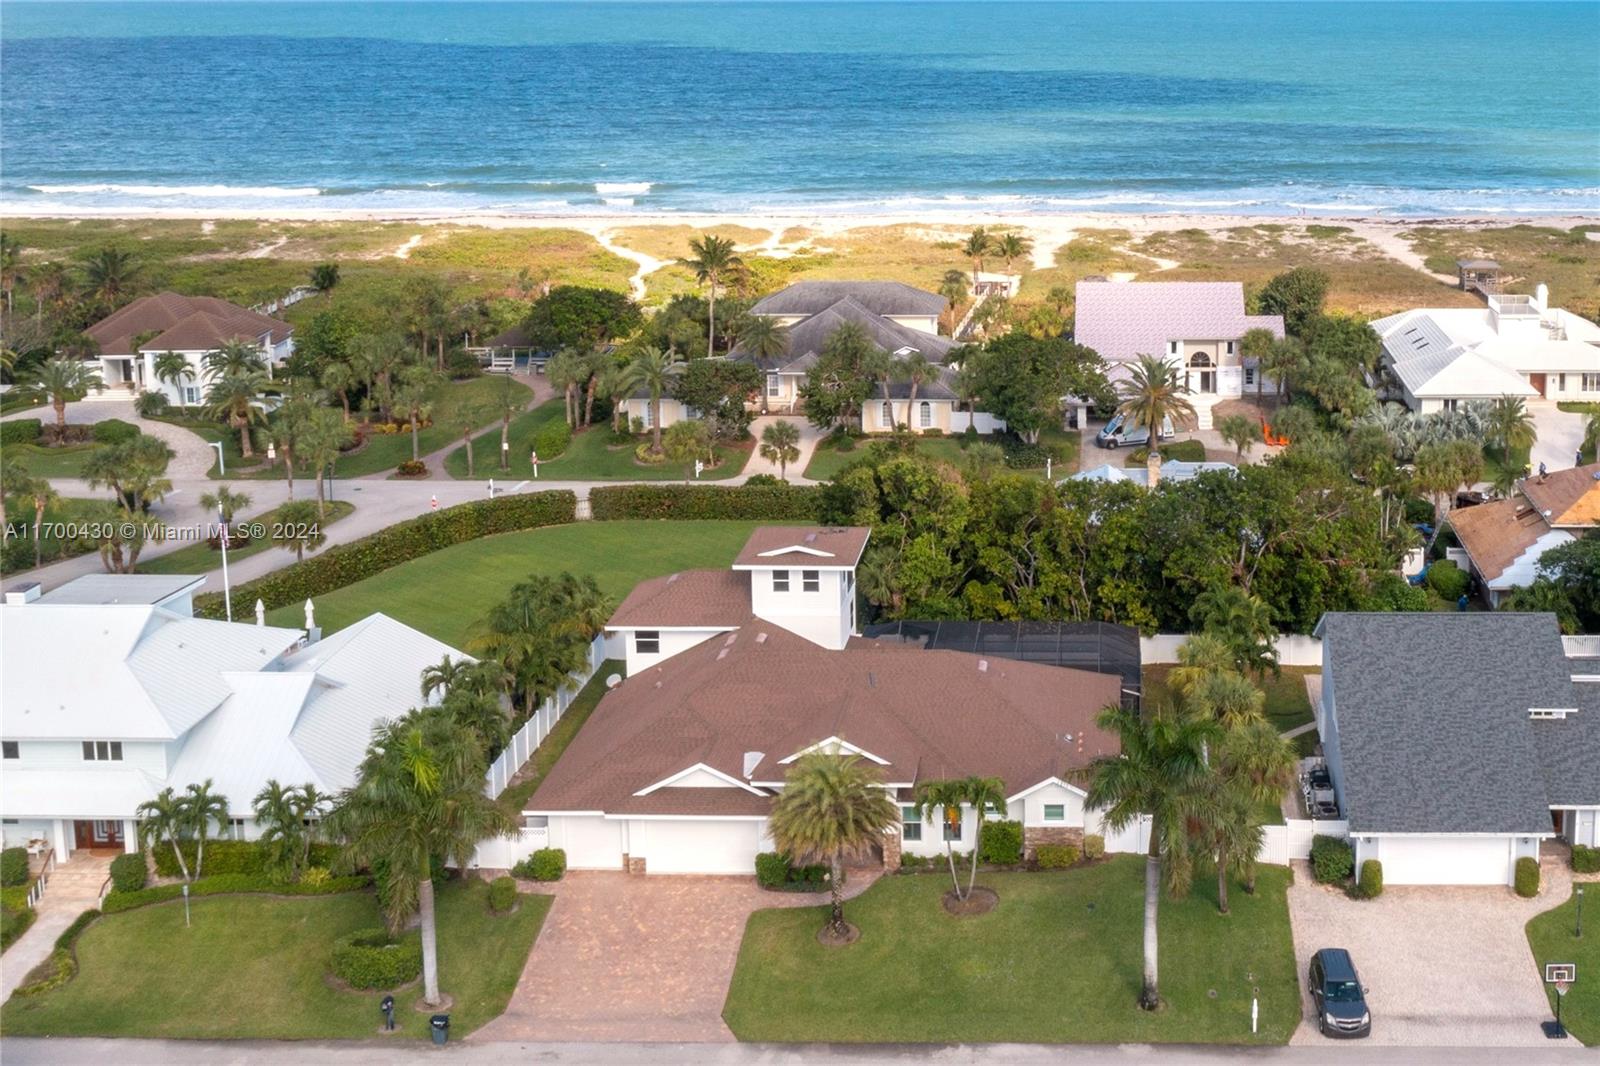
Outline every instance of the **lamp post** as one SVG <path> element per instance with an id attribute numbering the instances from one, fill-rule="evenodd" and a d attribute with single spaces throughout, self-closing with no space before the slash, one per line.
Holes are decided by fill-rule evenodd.
<path id="1" fill-rule="evenodd" d="M 224 444 L 220 441 L 208 442 L 210 446 L 216 449 L 218 458 L 219 476 L 225 476 Z"/>

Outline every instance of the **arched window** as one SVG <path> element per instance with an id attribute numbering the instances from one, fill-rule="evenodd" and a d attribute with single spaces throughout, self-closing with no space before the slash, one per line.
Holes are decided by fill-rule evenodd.
<path id="1" fill-rule="evenodd" d="M 1190 365 L 1196 367 L 1209 367 L 1213 365 L 1209 354 L 1203 351 L 1196 351 L 1190 357 Z"/>
<path id="2" fill-rule="evenodd" d="M 921 428 L 931 428 L 933 425 L 933 417 L 931 403 L 925 401 L 919 403 L 919 423 Z"/>

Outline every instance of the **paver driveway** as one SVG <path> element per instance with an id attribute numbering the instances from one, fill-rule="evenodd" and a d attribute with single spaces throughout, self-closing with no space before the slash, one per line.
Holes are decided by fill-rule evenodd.
<path id="1" fill-rule="evenodd" d="M 1348 900 L 1343 891 L 1313 883 L 1307 864 L 1297 863 L 1288 898 L 1303 1000 L 1303 1023 L 1290 1041 L 1296 1045 L 1328 1043 L 1318 1032 L 1305 981 L 1311 954 L 1323 947 L 1348 948 L 1365 983 L 1374 1021 L 1370 1043 L 1412 1046 L 1548 1046 L 1539 1024 L 1551 1014 L 1523 927 L 1533 916 L 1568 899 L 1571 881 L 1564 867 L 1548 862 L 1543 865 L 1544 890 L 1533 900 L 1518 899 L 1509 888 L 1390 886 L 1377 901 Z"/>
<path id="2" fill-rule="evenodd" d="M 826 896 L 765 892 L 750 877 L 632 876 L 620 873 L 577 871 L 542 889 L 557 897 L 505 1013 L 472 1035 L 474 1040 L 515 1041 L 639 1041 L 698 1042 L 734 1040 L 721 1015 L 747 918 L 755 910 L 783 906 L 810 906 L 826 900 Z M 864 892 L 879 871 L 852 871 L 846 896 Z"/>

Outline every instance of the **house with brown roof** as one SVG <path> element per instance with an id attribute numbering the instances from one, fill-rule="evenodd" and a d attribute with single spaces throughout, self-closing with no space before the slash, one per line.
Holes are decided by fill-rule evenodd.
<path id="1" fill-rule="evenodd" d="M 875 765 L 904 818 L 880 845 L 883 861 L 893 869 L 904 853 L 941 857 L 947 845 L 970 851 L 976 835 L 976 812 L 964 810 L 959 829 L 923 822 L 914 811 L 914 790 L 926 780 L 974 775 L 999 777 L 1005 784 L 1006 810 L 989 814 L 1022 822 L 1025 846 L 1072 841 L 1101 828 L 1097 812 L 1086 808 L 1082 772 L 1099 756 L 1117 753 L 1117 738 L 1096 724 L 1101 708 L 1120 700 L 1118 676 L 864 637 L 856 634 L 854 572 L 871 531 L 864 528 L 758 527 L 726 573 L 693 572 L 643 583 L 618 607 L 607 634 L 625 642 L 629 676 L 609 692 L 527 803 L 519 841 L 483 845 L 478 865 L 506 866 L 541 846 L 565 848 L 569 867 L 651 873 L 750 874 L 758 852 L 772 849 L 766 818 L 791 764 L 816 750 L 852 754 Z"/>
<path id="2" fill-rule="evenodd" d="M 285 322 L 214 297 L 184 295 L 168 291 L 134 300 L 84 331 L 98 344 L 101 378 L 111 395 L 160 391 L 172 404 L 190 406 L 201 403 L 211 375 L 204 365 L 205 357 L 233 340 L 259 347 L 268 370 L 283 363 L 293 353 L 293 327 Z M 190 370 L 175 381 L 162 380 L 156 374 L 156 358 L 169 351 L 184 355 Z"/>
<path id="3" fill-rule="evenodd" d="M 1448 520 L 1489 605 L 1498 607 L 1502 598 L 1514 589 L 1533 583 L 1540 558 L 1548 551 L 1573 540 L 1600 525 L 1600 462 L 1521 480 L 1509 498 L 1451 512 Z"/>

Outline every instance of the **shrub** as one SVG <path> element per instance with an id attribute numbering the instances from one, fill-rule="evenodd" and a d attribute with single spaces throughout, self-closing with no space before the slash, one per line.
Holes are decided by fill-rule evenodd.
<path id="1" fill-rule="evenodd" d="M 117 856 L 111 861 L 110 876 L 113 890 L 119 892 L 133 892 L 142 889 L 147 882 L 148 873 L 145 852 L 140 851 Z"/>
<path id="2" fill-rule="evenodd" d="M 500 876 L 490 882 L 488 893 L 488 905 L 493 913 L 505 913 L 509 911 L 517 904 L 517 889 L 515 879 L 509 876 Z"/>
<path id="3" fill-rule="evenodd" d="M 981 863 L 996 865 L 1015 865 L 1022 860 L 1022 827 L 1020 822 L 1014 821 L 985 822 L 983 829 L 980 856 Z"/>
<path id="4" fill-rule="evenodd" d="M 1381 895 L 1383 891 L 1383 876 L 1381 862 L 1375 859 L 1367 859 L 1361 865 L 1356 890 L 1353 894 L 1358 898 L 1365 899 L 1373 899 Z"/>
<path id="5" fill-rule="evenodd" d="M 753 486 L 721 487 L 706 485 L 619 485 L 594 488 L 589 492 L 592 514 L 595 520 L 650 519 L 721 519 L 814 522 L 819 521 L 820 493 L 815 487 L 757 485 Z"/>
<path id="6" fill-rule="evenodd" d="M 1348 841 L 1340 838 L 1317 834 L 1313 839 L 1310 856 L 1314 878 L 1319 883 L 1337 883 L 1346 880 L 1352 875 L 1354 864 L 1353 850 Z"/>
<path id="7" fill-rule="evenodd" d="M 422 969 L 422 949 L 419 935 L 409 935 L 396 940 L 384 928 L 358 930 L 336 940 L 332 955 L 332 972 L 352 987 L 364 989 L 391 989 L 416 978 Z"/>
<path id="8" fill-rule="evenodd" d="M 30 928 L 37 916 L 31 907 L 25 906 L 25 897 L 21 905 L 16 905 L 9 899 L 0 904 L 0 950 L 7 948 L 18 939 Z"/>
<path id="9" fill-rule="evenodd" d="M 1574 845 L 1571 850 L 1571 866 L 1574 872 L 1585 873 L 1593 873 L 1600 872 L 1600 848 L 1590 847 L 1582 845 Z"/>
<path id="10" fill-rule="evenodd" d="M 512 874 L 517 877 L 543 882 L 548 882 L 561 880 L 566 870 L 566 855 L 564 849 L 556 848 L 543 848 L 536 851 L 512 868 Z"/>
<path id="11" fill-rule="evenodd" d="M 140 394 L 135 403 L 136 409 L 141 417 L 152 418 L 166 414 L 170 407 L 170 403 L 165 393 L 148 391 Z"/>
<path id="12" fill-rule="evenodd" d="M 43 425 L 41 419 L 31 418 L 29 419 L 18 419 L 0 423 L 0 445 L 29 444 L 37 442 L 42 435 Z"/>
<path id="13" fill-rule="evenodd" d="M 1065 869 L 1077 863 L 1080 857 L 1080 849 L 1071 845 L 1039 845 L 1035 852 L 1037 864 L 1040 869 L 1049 870 Z"/>
<path id="14" fill-rule="evenodd" d="M 28 855 L 26 849 L 22 847 L 11 847 L 0 851 L 0 887 L 12 887 L 25 885 L 29 882 Z"/>
<path id="15" fill-rule="evenodd" d="M 201 873 L 204 878 L 223 875 L 265 875 L 268 871 L 268 855 L 258 841 L 207 840 Z M 177 877 L 181 875 L 180 868 L 169 842 L 151 849 L 157 874 L 163 877 Z M 190 874 L 194 873 L 197 845 L 197 841 L 187 840 L 179 844 Z"/>
<path id="16" fill-rule="evenodd" d="M 902 853 L 901 860 L 901 868 L 905 870 L 912 870 L 924 868 L 930 864 L 931 860 L 923 856 L 907 853 Z"/>
<path id="17" fill-rule="evenodd" d="M 298 883 L 309 888 L 319 888 L 327 885 L 332 878 L 330 870 L 324 866 L 312 866 L 303 871 Z"/>
<path id="18" fill-rule="evenodd" d="M 1368 609 L 1386 611 L 1409 612 L 1429 610 L 1430 602 L 1428 591 L 1421 587 L 1412 585 L 1396 573 L 1385 573 L 1375 579 L 1368 597 Z"/>
<path id="19" fill-rule="evenodd" d="M 322 595 L 436 550 L 484 536 L 573 522 L 577 498 L 570 490 L 506 495 L 441 509 L 392 526 L 357 541 L 331 547 L 316 556 L 235 587 L 233 591 L 246 604 L 260 598 L 269 610 Z M 224 613 L 223 597 L 218 592 L 195 597 L 196 616 L 221 619 Z"/>
<path id="20" fill-rule="evenodd" d="M 1426 583 L 1437 595 L 1448 601 L 1456 601 L 1467 592 L 1471 577 L 1454 562 L 1447 559 L 1434 562 L 1429 567 L 1426 574 Z"/>
<path id="21" fill-rule="evenodd" d="M 1514 871 L 1514 890 L 1519 897 L 1530 898 L 1537 896 L 1540 886 L 1540 872 L 1537 860 L 1527 855 L 1516 859 Z"/>
<path id="22" fill-rule="evenodd" d="M 534 436 L 532 446 L 542 462 L 556 458 L 566 451 L 572 441 L 572 430 L 565 420 L 559 420 L 550 423 L 540 429 Z"/>
<path id="23" fill-rule="evenodd" d="M 428 472 L 426 464 L 420 460 L 405 460 L 396 467 L 396 474 L 401 477 L 412 478 L 425 476 Z"/>
<path id="24" fill-rule="evenodd" d="M 1097 860 L 1105 855 L 1105 841 L 1103 835 L 1097 834 L 1087 834 L 1083 840 L 1083 853 L 1085 858 L 1091 860 Z"/>
<path id="25" fill-rule="evenodd" d="M 647 465 L 656 465 L 666 462 L 666 454 L 664 449 L 657 453 L 651 440 L 647 440 L 635 446 L 634 457 L 636 462 Z"/>
<path id="26" fill-rule="evenodd" d="M 262 875 L 229 874 L 203 878 L 189 885 L 191 896 L 263 893 L 294 896 L 328 895 L 364 889 L 373 882 L 370 876 L 329 877 L 314 885 L 308 878 L 297 882 L 283 882 Z M 182 894 L 182 884 L 166 884 L 148 887 L 134 892 L 111 892 L 102 901 L 102 911 L 108 915 L 180 898 Z"/>
<path id="27" fill-rule="evenodd" d="M 1052 453 L 1042 445 L 1028 444 L 1013 436 L 1002 437 L 1001 443 L 1005 453 L 1005 465 L 1012 469 L 1028 469 L 1046 466 L 1046 459 L 1052 457 Z"/>
<path id="28" fill-rule="evenodd" d="M 744 485 L 753 485 L 780 486 L 786 483 L 775 475 L 762 473 L 758 473 L 747 478 Z"/>
<path id="29" fill-rule="evenodd" d="M 92 436 L 96 442 L 108 444 L 120 444 L 138 437 L 141 432 L 137 426 L 115 418 L 93 423 Z"/>
<path id="30" fill-rule="evenodd" d="M 790 868 L 789 860 L 779 852 L 763 852 L 756 855 L 755 870 L 758 884 L 765 888 L 777 888 L 787 880 Z"/>
<path id="31" fill-rule="evenodd" d="M 836 432 L 833 438 L 833 447 L 837 452 L 846 453 L 854 451 L 858 445 L 854 436 L 846 432 Z"/>

